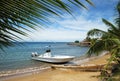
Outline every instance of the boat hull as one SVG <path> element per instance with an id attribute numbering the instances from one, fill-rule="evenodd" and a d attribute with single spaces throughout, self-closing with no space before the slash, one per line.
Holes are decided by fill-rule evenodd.
<path id="1" fill-rule="evenodd" d="M 74 59 L 74 56 L 59 56 L 47 57 L 42 57 L 36 56 L 38 57 L 32 57 L 33 60 L 43 61 L 43 62 L 56 63 L 65 63 L 70 61 Z"/>

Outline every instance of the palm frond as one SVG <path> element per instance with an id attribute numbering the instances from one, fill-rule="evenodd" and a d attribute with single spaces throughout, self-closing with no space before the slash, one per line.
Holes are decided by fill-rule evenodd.
<path id="1" fill-rule="evenodd" d="M 16 35 L 16 33 L 24 36 L 28 36 L 27 35 L 23 30 L 30 31 L 32 29 L 36 29 L 39 23 L 39 27 L 41 27 L 46 26 L 46 22 L 48 24 L 52 22 L 48 20 L 50 19 L 48 18 L 52 18 L 54 16 L 60 17 L 64 14 L 62 13 L 67 13 L 71 15 L 73 15 L 72 12 L 72 7 L 64 1 L 58 0 L 1 0 L 0 3 L 0 33 L 2 36 L 0 38 L 0 47 L 4 46 L 11 45 L 12 42 L 17 40 L 18 39 L 22 39 Z M 70 3 L 74 5 L 78 5 L 78 7 L 81 7 L 86 8 L 84 4 L 77 0 L 71 0 Z M 90 3 L 91 5 L 90 1 L 86 1 Z M 72 3 L 74 2 L 75 4 Z M 3 37 L 4 36 L 6 37 Z M 12 39 L 13 38 L 15 39 Z"/>
<path id="2" fill-rule="evenodd" d="M 92 44 L 91 45 L 88 51 L 87 52 L 88 57 L 89 56 L 93 55 L 97 55 L 102 51 L 104 50 L 103 46 L 103 42 L 98 41 L 96 42 L 95 42 Z"/>
<path id="3" fill-rule="evenodd" d="M 89 9 L 87 7 L 78 0 L 74 0 L 74 1 L 86 9 Z"/>
<path id="4" fill-rule="evenodd" d="M 111 34 L 113 34 L 111 35 L 117 38 L 120 39 L 120 32 L 113 31 L 108 29 L 108 32 Z M 119 30 L 118 29 L 118 31 L 119 31 Z"/>
<path id="5" fill-rule="evenodd" d="M 93 6 L 96 6 L 90 1 L 92 0 L 86 0 L 87 2 Z"/>
<path id="6" fill-rule="evenodd" d="M 120 41 L 117 39 L 109 38 L 105 38 L 107 39 L 98 40 L 94 41 L 94 42 L 90 47 L 90 48 L 87 53 L 89 57 L 90 56 L 94 54 L 99 55 L 100 53 L 101 52 L 105 50 L 110 51 L 113 49 L 115 48 L 113 47 L 120 45 Z"/>
<path id="7" fill-rule="evenodd" d="M 117 30 L 117 27 L 115 26 L 111 23 L 105 19 L 104 18 L 102 19 L 103 23 L 105 23 L 109 28 L 109 29 L 113 30 Z"/>
<path id="8" fill-rule="evenodd" d="M 120 17 L 119 17 L 115 19 L 115 23 L 118 28 L 120 29 Z"/>
<path id="9" fill-rule="evenodd" d="M 108 30 L 108 32 L 115 36 L 119 37 L 120 39 L 120 31 L 119 27 L 115 26 L 111 23 L 105 19 L 103 19 L 103 21 L 106 25 L 110 27 Z M 116 22 L 120 22 L 120 21 L 118 21 Z"/>
<path id="10" fill-rule="evenodd" d="M 114 25 L 110 22 L 105 19 L 102 19 L 103 22 L 109 27 L 107 33 L 106 31 L 104 35 L 103 33 L 104 33 L 103 31 L 101 35 L 101 30 L 97 30 L 93 31 L 95 30 L 90 30 L 88 33 L 89 36 L 93 36 L 98 35 L 100 34 L 101 36 L 101 40 L 99 40 L 95 39 L 97 40 L 92 39 L 94 40 L 91 45 L 90 48 L 87 53 L 89 57 L 90 56 L 94 54 L 97 55 L 101 53 L 99 52 L 105 51 L 103 50 L 108 51 L 109 51 L 111 55 L 110 59 L 108 61 L 107 65 L 105 67 L 106 70 L 107 68 L 111 63 L 113 61 L 115 61 L 119 66 L 120 64 L 120 0 L 116 6 L 116 9 L 118 13 L 117 18 L 115 18 L 115 25 Z M 116 68 L 119 70 L 116 71 L 120 71 L 119 67 Z"/>
<path id="11" fill-rule="evenodd" d="M 120 1 L 119 1 L 116 7 L 117 10 L 120 16 Z"/>
<path id="12" fill-rule="evenodd" d="M 87 34 L 87 36 L 102 36 L 102 35 L 107 33 L 107 32 L 97 29 L 94 29 L 90 30 Z"/>

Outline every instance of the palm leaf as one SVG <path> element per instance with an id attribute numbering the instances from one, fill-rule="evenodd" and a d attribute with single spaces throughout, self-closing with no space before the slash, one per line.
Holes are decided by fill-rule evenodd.
<path id="1" fill-rule="evenodd" d="M 115 23 L 118 28 L 120 29 L 120 17 L 119 17 L 115 19 Z"/>
<path id="2" fill-rule="evenodd" d="M 119 14 L 120 17 L 120 1 L 119 1 L 116 7 L 117 11 Z"/>
<path id="3" fill-rule="evenodd" d="M 119 28 L 115 26 L 111 23 L 105 19 L 102 19 L 105 24 L 110 27 L 108 30 L 108 32 L 115 36 L 120 38 L 120 32 Z"/>
<path id="4" fill-rule="evenodd" d="M 120 41 L 118 39 L 108 38 L 107 39 L 97 40 L 90 46 L 90 48 L 87 53 L 89 57 L 90 56 L 93 54 L 99 55 L 101 53 L 99 52 L 106 51 L 104 50 L 110 51 L 116 46 L 120 45 Z"/>
<path id="5" fill-rule="evenodd" d="M 72 7 L 64 1 L 58 0 L 1 0 L 0 3 L 0 33 L 2 36 L 0 38 L 0 48 L 5 45 L 6 46 L 12 45 L 11 41 L 12 42 L 18 40 L 16 39 L 21 39 L 20 37 L 16 36 L 16 33 L 24 36 L 28 36 L 27 35 L 24 31 L 21 30 L 25 30 L 30 31 L 31 29 L 29 28 L 36 29 L 37 25 L 39 24 L 40 27 L 46 26 L 46 22 L 48 24 L 52 21 L 49 21 L 49 18 L 54 17 L 52 16 L 62 17 L 63 13 L 67 13 L 73 15 L 72 12 Z M 78 5 L 78 7 L 81 7 L 86 8 L 84 4 L 77 0 L 71 0 L 67 2 L 69 2 L 74 5 Z M 91 4 L 90 1 L 86 1 L 90 3 L 88 4 Z M 73 4 L 74 3 L 76 4 Z M 3 37 L 4 36 L 6 37 Z"/>
<path id="6" fill-rule="evenodd" d="M 86 0 L 87 2 L 93 6 L 95 5 L 90 1 L 92 0 Z"/>
<path id="7" fill-rule="evenodd" d="M 90 30 L 87 34 L 87 36 L 102 36 L 102 35 L 107 33 L 107 32 L 97 29 L 94 29 Z"/>
<path id="8" fill-rule="evenodd" d="M 74 1 L 86 9 L 89 9 L 84 5 L 78 0 L 74 0 Z"/>
<path id="9" fill-rule="evenodd" d="M 111 23 L 105 19 L 103 17 L 102 21 L 109 27 L 109 29 L 113 30 L 117 30 L 116 26 L 115 26 Z"/>
<path id="10" fill-rule="evenodd" d="M 100 33 L 101 37 L 101 40 L 97 40 L 96 38 L 96 40 L 92 39 L 94 40 L 91 45 L 90 48 L 87 53 L 89 57 L 90 56 L 93 54 L 97 55 L 101 53 L 100 52 L 104 51 L 105 50 L 109 51 L 111 55 L 110 60 L 109 58 L 108 63 L 105 67 L 106 70 L 109 65 L 110 65 L 112 61 L 114 61 L 118 64 L 120 65 L 120 0 L 116 6 L 116 9 L 118 13 L 117 18 L 115 20 L 115 25 L 114 25 L 110 22 L 105 19 L 102 19 L 103 23 L 104 23 L 109 27 L 107 32 L 104 33 L 106 34 L 102 34 L 105 32 L 101 32 L 101 30 L 91 30 L 88 32 L 88 36 L 92 36 L 99 35 Z M 118 68 L 120 67 L 116 67 Z M 120 69 L 118 70 L 119 71 Z"/>

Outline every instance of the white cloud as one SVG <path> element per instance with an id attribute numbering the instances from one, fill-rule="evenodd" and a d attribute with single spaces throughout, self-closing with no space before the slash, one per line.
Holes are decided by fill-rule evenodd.
<path id="1" fill-rule="evenodd" d="M 25 37 L 20 35 L 17 35 L 24 39 L 24 41 L 51 41 L 49 42 L 54 41 L 71 41 L 80 40 L 86 38 L 86 35 L 88 31 L 94 28 L 100 29 L 103 30 L 107 30 L 107 28 L 102 21 L 101 17 L 102 18 L 105 18 L 110 20 L 113 17 L 111 17 L 112 15 L 110 14 L 114 14 L 113 11 L 113 7 L 118 0 L 114 0 L 116 1 L 111 0 L 109 1 L 111 3 L 108 3 L 108 1 L 102 1 L 104 0 L 96 1 L 98 0 L 93 0 L 93 3 L 95 3 L 95 7 L 89 5 L 89 10 L 85 10 L 77 9 L 74 10 L 73 15 L 75 16 L 76 20 L 69 14 L 70 15 L 66 14 L 62 14 L 62 18 L 59 18 L 55 16 L 51 17 L 50 17 L 49 21 L 50 20 L 52 24 L 49 23 L 49 24 L 46 23 L 45 25 L 49 26 L 47 27 L 43 27 L 44 29 L 45 30 L 41 29 L 36 30 L 38 31 L 27 32 L 29 35 L 29 37 Z M 102 2 L 104 3 L 103 4 L 99 3 Z M 113 2 L 115 3 L 113 5 L 112 1 Z"/>
<path id="2" fill-rule="evenodd" d="M 86 38 L 86 35 L 88 31 L 95 28 L 99 29 L 104 30 L 106 31 L 108 27 L 102 22 L 102 18 L 105 13 L 106 15 L 105 11 L 104 13 L 96 12 L 95 11 L 93 15 L 92 13 L 94 12 L 91 13 L 90 11 L 84 10 L 80 13 L 76 11 L 75 15 L 76 17 L 76 21 L 72 16 L 64 14 L 63 15 L 64 18 L 60 19 L 56 18 L 57 19 L 53 18 L 55 19 L 50 18 L 52 24 L 50 25 L 49 23 L 48 27 L 50 28 L 44 28 L 44 30 L 40 29 L 36 30 L 38 31 L 33 31 L 31 34 L 29 31 L 29 38 L 25 37 L 22 38 L 26 41 L 49 41 L 49 42 L 53 41 L 57 42 L 58 41 L 71 41 L 80 40 Z"/>
<path id="3" fill-rule="evenodd" d="M 76 31 L 70 30 L 58 29 L 60 30 L 54 29 L 49 29 L 49 28 L 45 30 L 36 31 L 32 33 L 29 33 L 29 37 L 31 38 L 28 38 L 24 37 L 24 40 L 29 41 L 50 41 L 48 42 L 55 41 L 53 42 L 58 41 L 56 42 L 65 41 L 69 41 L 80 40 L 80 39 L 85 37 L 85 35 L 86 37 L 85 32 Z"/>
<path id="4" fill-rule="evenodd" d="M 59 27 L 52 27 L 57 25 L 53 25 L 48 28 L 44 29 L 45 30 L 39 29 L 36 31 L 31 32 L 33 33 L 29 33 L 29 37 L 31 38 L 27 38 L 25 37 L 23 38 L 27 41 L 51 41 L 49 42 L 54 41 L 58 41 L 56 42 L 61 41 L 71 41 L 80 40 L 85 38 L 87 33 L 90 29 L 96 28 L 104 30 L 108 29 L 107 28 L 104 24 L 100 19 L 92 20 L 88 20 L 84 17 L 81 16 L 77 18 L 77 22 L 76 20 L 70 19 L 69 18 L 66 20 L 58 21 L 60 25 Z"/>
<path id="5" fill-rule="evenodd" d="M 104 30 L 108 29 L 107 28 L 101 20 L 101 18 L 99 18 L 95 20 L 88 20 L 82 17 L 78 17 L 77 20 L 78 21 L 72 20 L 65 20 L 60 22 L 61 25 L 67 28 L 76 29 L 80 30 L 89 31 L 91 29 L 96 28 Z"/>

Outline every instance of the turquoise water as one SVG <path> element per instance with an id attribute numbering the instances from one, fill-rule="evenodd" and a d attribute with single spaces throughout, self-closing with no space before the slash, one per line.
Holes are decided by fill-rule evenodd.
<path id="1" fill-rule="evenodd" d="M 80 56 L 85 54 L 88 49 L 88 47 L 81 47 L 69 45 L 66 44 L 68 43 L 62 42 L 55 42 L 57 43 L 51 42 L 28 42 L 30 43 L 26 42 L 19 45 L 15 45 L 17 46 L 5 48 L 5 52 L 1 51 L 0 52 L 0 71 L 4 71 L 11 70 L 20 69 L 34 67 L 44 67 L 49 65 L 49 63 L 47 63 L 31 60 L 31 53 L 34 52 L 38 52 L 40 54 L 44 53 L 47 48 L 47 46 L 51 45 L 49 46 L 52 46 L 50 48 L 52 52 L 53 55 L 72 55 L 77 57 L 81 57 Z"/>

